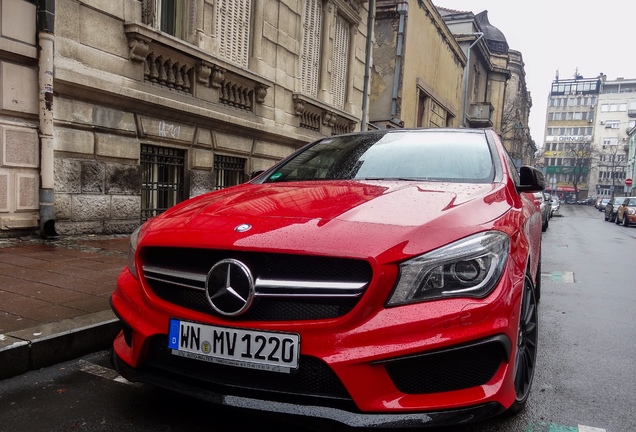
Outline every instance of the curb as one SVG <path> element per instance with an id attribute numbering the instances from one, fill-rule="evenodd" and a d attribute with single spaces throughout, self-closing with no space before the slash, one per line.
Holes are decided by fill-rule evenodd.
<path id="1" fill-rule="evenodd" d="M 8 378 L 65 361 L 73 359 L 89 353 L 109 348 L 121 328 L 120 322 L 111 310 L 99 312 L 57 322 L 50 323 L 39 326 L 7 333 L 0 335 L 0 379 Z"/>

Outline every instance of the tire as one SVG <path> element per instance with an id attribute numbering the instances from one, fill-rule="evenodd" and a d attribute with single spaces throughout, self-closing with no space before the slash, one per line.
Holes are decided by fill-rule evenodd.
<path id="1" fill-rule="evenodd" d="M 546 219 L 542 226 L 542 232 L 545 232 L 548 228 L 549 221 Z"/>
<path id="2" fill-rule="evenodd" d="M 514 360 L 514 383 L 516 395 L 516 399 L 506 412 L 513 415 L 522 411 L 526 404 L 529 396 L 536 367 L 538 336 L 538 319 L 537 302 L 535 294 L 535 288 L 529 275 L 526 274 L 524 284 L 519 322 L 517 347 Z"/>

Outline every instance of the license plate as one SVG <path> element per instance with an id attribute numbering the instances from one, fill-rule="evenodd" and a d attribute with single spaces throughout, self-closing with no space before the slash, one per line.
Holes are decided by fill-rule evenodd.
<path id="1" fill-rule="evenodd" d="M 173 355 L 222 364 L 248 368 L 288 373 L 293 369 L 297 369 L 300 347 L 300 335 L 292 333 L 271 332 L 200 324 L 176 319 L 170 319 L 168 346 Z"/>

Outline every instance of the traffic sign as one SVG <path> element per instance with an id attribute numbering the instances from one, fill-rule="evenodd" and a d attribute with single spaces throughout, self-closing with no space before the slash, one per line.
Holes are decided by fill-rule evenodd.
<path id="1" fill-rule="evenodd" d="M 632 184 L 632 180 L 631 178 L 627 178 L 625 181 L 625 185 L 627 186 L 631 186 Z"/>

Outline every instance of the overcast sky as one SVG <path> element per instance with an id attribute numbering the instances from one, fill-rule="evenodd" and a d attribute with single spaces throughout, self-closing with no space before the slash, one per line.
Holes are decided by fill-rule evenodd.
<path id="1" fill-rule="evenodd" d="M 543 146 L 547 98 L 557 70 L 561 79 L 572 78 L 576 70 L 586 78 L 597 77 L 602 71 L 610 81 L 619 77 L 636 78 L 636 4 L 636 0 L 606 0 L 598 2 L 566 0 L 432 0 L 435 5 L 461 11 L 470 11 L 476 14 L 487 10 L 490 23 L 504 33 L 510 49 L 521 51 L 525 63 L 526 81 L 533 100 L 530 117 L 531 135 L 538 146 Z"/>

